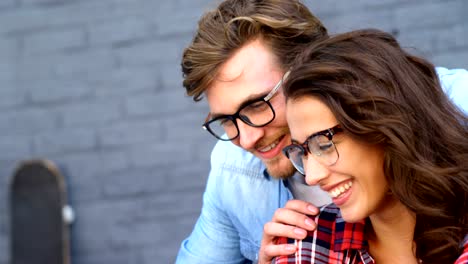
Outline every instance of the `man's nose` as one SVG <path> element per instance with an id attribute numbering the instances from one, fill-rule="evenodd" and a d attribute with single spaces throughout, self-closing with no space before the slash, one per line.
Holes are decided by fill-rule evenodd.
<path id="1" fill-rule="evenodd" d="M 253 127 L 239 120 L 238 119 L 239 137 L 239 143 L 242 148 L 247 149 L 253 149 L 258 141 L 259 140 L 263 137 L 264 133 L 264 127 Z"/>
<path id="2" fill-rule="evenodd" d="M 328 177 L 330 173 L 328 167 L 319 162 L 315 157 L 312 156 L 315 154 L 309 154 L 305 160 L 304 161 L 304 168 L 306 176 L 305 175 L 305 180 L 308 185 L 315 185 L 319 184 L 322 180 Z"/>

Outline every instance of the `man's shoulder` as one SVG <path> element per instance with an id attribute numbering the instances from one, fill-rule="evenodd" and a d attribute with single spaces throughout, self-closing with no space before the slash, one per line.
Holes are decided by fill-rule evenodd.
<path id="1" fill-rule="evenodd" d="M 219 164 L 237 164 L 243 166 L 263 166 L 261 160 L 256 157 L 251 153 L 235 145 L 229 141 L 221 141 L 219 140 L 216 144 L 213 150 L 211 155 L 211 159 L 212 165 Z"/>
<path id="2" fill-rule="evenodd" d="M 464 69 L 450 69 L 442 67 L 437 67 L 435 68 L 441 82 L 443 88 L 449 95 L 452 91 L 453 92 L 454 87 L 456 89 L 461 88 L 458 86 L 464 86 L 468 85 L 468 71 Z"/>
<path id="3" fill-rule="evenodd" d="M 435 67 L 440 80 L 442 88 L 443 88 L 446 94 L 457 106 L 463 110 L 468 113 L 468 71 L 464 69 L 449 69 L 441 67 Z"/>

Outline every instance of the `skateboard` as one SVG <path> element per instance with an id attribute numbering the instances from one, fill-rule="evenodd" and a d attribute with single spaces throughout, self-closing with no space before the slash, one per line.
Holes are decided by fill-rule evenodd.
<path id="1" fill-rule="evenodd" d="M 11 238 L 11 264 L 70 264 L 70 225 L 73 220 L 73 213 L 71 209 L 67 204 L 67 195 L 64 177 L 53 163 L 47 160 L 29 160 L 20 163 L 14 173 L 11 184 L 10 196 Z"/>

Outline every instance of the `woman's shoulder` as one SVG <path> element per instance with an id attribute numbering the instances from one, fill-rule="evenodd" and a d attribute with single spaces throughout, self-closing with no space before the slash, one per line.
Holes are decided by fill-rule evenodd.
<path id="1" fill-rule="evenodd" d="M 461 255 L 459 257 L 455 262 L 454 264 L 468 264 L 468 235 L 467 233 L 463 242 L 463 251 Z"/>

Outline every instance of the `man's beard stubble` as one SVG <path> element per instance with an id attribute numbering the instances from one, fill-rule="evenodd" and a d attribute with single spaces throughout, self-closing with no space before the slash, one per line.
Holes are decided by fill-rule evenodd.
<path id="1" fill-rule="evenodd" d="M 287 179 L 291 177 L 297 172 L 291 163 L 286 157 L 282 155 L 278 155 L 278 156 L 272 159 L 267 161 L 263 161 L 266 167 L 268 174 L 272 177 L 278 179 Z"/>

